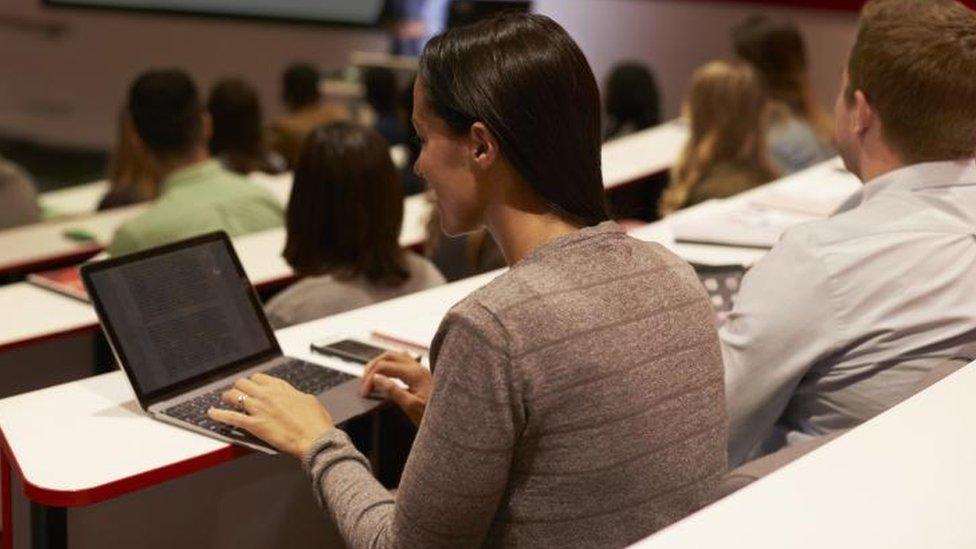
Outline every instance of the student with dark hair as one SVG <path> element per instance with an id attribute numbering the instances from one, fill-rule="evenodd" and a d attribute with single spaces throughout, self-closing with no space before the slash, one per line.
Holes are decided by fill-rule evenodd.
<path id="1" fill-rule="evenodd" d="M 370 106 L 375 117 L 373 126 L 387 141 L 391 145 L 397 145 L 406 143 L 406 133 L 402 119 L 398 110 L 398 93 L 395 74 L 391 69 L 373 67 L 365 70 L 363 79 L 367 102 Z"/>
<path id="2" fill-rule="evenodd" d="M 284 163 L 280 156 L 269 151 L 265 146 L 262 125 L 262 112 L 257 92 L 242 78 L 224 78 L 216 83 L 211 91 L 207 106 L 212 122 L 213 130 L 209 145 L 210 152 L 228 170 L 244 175 L 257 171 L 269 173 L 278 173 L 284 170 Z"/>
<path id="3" fill-rule="evenodd" d="M 965 364 L 976 357 L 976 161 L 976 13 L 953 0 L 874 0 L 866 4 L 835 107 L 837 143 L 846 167 L 865 184 L 831 219 L 802 225 L 786 232 L 770 253 L 747 273 L 726 324 L 721 329 L 730 419 L 730 461 L 734 464 L 807 438 L 852 428 L 910 396 L 930 370 L 952 359 Z"/>
<path id="4" fill-rule="evenodd" d="M 242 177 L 226 170 L 217 161 L 210 158 L 207 146 L 211 133 L 210 119 L 202 107 L 195 84 L 184 72 L 174 69 L 148 71 L 138 77 L 129 90 L 127 108 L 138 145 L 146 154 L 153 177 L 160 182 L 159 197 L 146 212 L 122 225 L 107 248 L 112 255 L 121 255 L 216 230 L 223 230 L 234 236 L 279 226 L 282 221 L 282 207 L 271 193 Z"/>
<path id="5" fill-rule="evenodd" d="M 786 173 L 792 173 L 832 157 L 835 153 L 832 148 L 833 125 L 824 107 L 817 101 L 810 82 L 805 44 L 798 28 L 792 21 L 771 19 L 763 15 L 753 15 L 734 28 L 732 36 L 736 56 L 753 66 L 759 76 L 770 102 L 769 114 L 770 122 L 768 137 L 770 154 L 779 169 Z"/>
<path id="6" fill-rule="evenodd" d="M 604 136 L 605 141 L 625 136 L 638 131 L 658 125 L 661 121 L 660 92 L 654 75 L 645 65 L 635 62 L 627 62 L 614 66 L 607 80 L 605 106 L 607 121 Z"/>
<path id="7" fill-rule="evenodd" d="M 272 299 L 266 309 L 272 325 L 282 327 L 341 312 L 443 284 L 445 280 L 431 263 L 419 255 L 401 249 L 398 241 L 403 217 L 403 194 L 397 171 L 391 160 L 386 143 L 377 133 L 345 122 L 338 122 L 318 128 L 307 138 L 295 170 L 294 180 L 286 216 L 287 238 L 284 256 L 301 280 Z"/>
<path id="8" fill-rule="evenodd" d="M 401 354 L 387 354 L 368 365 L 362 391 L 379 389 L 420 425 L 395 499 L 371 476 L 367 462 L 318 402 L 281 381 L 261 375 L 239 381 L 223 398 L 226 403 L 241 402 L 243 411 L 213 409 L 212 417 L 250 431 L 304 462 L 321 506 L 331 514 L 349 547 L 442 547 L 449 546 L 564 547 L 625 546 L 695 510 L 705 502 L 725 471 L 725 418 L 720 357 L 709 301 L 692 268 L 659 245 L 634 240 L 607 218 L 600 171 L 601 109 L 597 84 L 583 54 L 561 26 L 541 15 L 507 14 L 434 37 L 425 49 L 415 90 L 414 123 L 425 146 L 416 165 L 436 193 L 444 231 L 453 235 L 487 226 L 511 268 L 452 308 L 444 319 L 431 347 L 431 372 Z"/>
<path id="9" fill-rule="evenodd" d="M 317 127 L 331 122 L 350 119 L 350 114 L 345 107 L 325 100 L 322 96 L 319 88 L 320 78 L 318 69 L 313 64 L 301 62 L 288 65 L 282 76 L 282 99 L 287 112 L 272 123 L 268 130 L 268 138 L 271 149 L 281 155 L 289 167 L 294 167 L 306 136 Z"/>

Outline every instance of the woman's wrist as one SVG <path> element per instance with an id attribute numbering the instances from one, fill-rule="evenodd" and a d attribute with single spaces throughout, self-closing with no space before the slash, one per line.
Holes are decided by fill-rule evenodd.
<path id="1" fill-rule="evenodd" d="M 310 474 L 315 461 L 319 454 L 329 449 L 338 447 L 349 440 L 344 433 L 336 427 L 333 427 L 321 433 L 305 445 L 302 454 L 298 456 L 301 461 L 304 470 Z"/>

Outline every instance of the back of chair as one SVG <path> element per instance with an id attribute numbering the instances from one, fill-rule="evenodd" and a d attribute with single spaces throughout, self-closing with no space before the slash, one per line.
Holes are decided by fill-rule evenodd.
<path id="1" fill-rule="evenodd" d="M 798 458 L 816 449 L 848 431 L 844 430 L 827 435 L 820 436 L 795 444 L 786 447 L 778 451 L 747 463 L 727 473 L 715 494 L 714 502 L 721 499 L 788 464 Z M 932 368 L 919 383 L 913 394 L 920 392 L 947 377 L 972 361 L 976 353 L 976 347 L 971 346 L 962 350 L 959 354 L 963 356 L 946 360 Z"/>
<path id="2" fill-rule="evenodd" d="M 714 501 L 721 499 L 788 464 L 793 461 L 847 432 L 845 430 L 820 436 L 787 446 L 778 451 L 742 465 L 726 474 L 715 493 Z"/>

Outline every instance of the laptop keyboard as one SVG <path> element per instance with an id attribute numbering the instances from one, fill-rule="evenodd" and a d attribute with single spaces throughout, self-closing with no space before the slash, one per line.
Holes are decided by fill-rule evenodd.
<path id="1" fill-rule="evenodd" d="M 283 379 L 303 393 L 317 394 L 355 377 L 348 374 L 306 362 L 293 359 L 263 372 L 269 375 Z M 206 429 L 218 434 L 237 439 L 258 440 L 230 426 L 214 421 L 206 413 L 212 407 L 228 407 L 221 400 L 221 394 L 232 387 L 227 385 L 166 409 L 163 413 L 169 416 Z"/>

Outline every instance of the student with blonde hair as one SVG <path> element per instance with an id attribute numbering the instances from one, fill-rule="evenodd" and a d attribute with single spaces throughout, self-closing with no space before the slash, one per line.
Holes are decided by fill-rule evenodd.
<path id="1" fill-rule="evenodd" d="M 681 208 L 714 198 L 724 198 L 772 180 L 777 175 L 768 158 L 764 136 L 764 118 L 765 99 L 758 80 L 753 70 L 748 65 L 714 61 L 696 70 L 684 108 L 690 127 L 690 138 L 671 174 L 671 181 L 660 202 L 661 215 L 667 215 Z"/>

